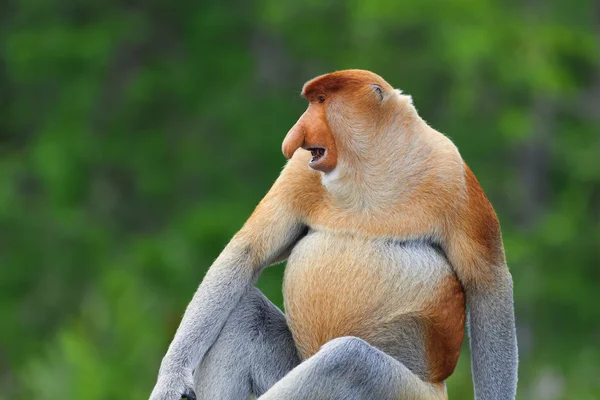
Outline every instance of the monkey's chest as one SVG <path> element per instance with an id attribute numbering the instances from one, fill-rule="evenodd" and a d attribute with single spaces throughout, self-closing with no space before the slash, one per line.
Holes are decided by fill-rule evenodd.
<path id="1" fill-rule="evenodd" d="M 344 336 L 357 336 L 400 359 L 405 354 L 428 351 L 428 335 L 432 328 L 443 331 L 445 326 L 431 326 L 431 320 L 440 320 L 439 315 L 457 315 L 448 325 L 459 330 L 451 339 L 441 338 L 444 343 L 459 349 L 464 325 L 464 294 L 450 266 L 443 255 L 426 243 L 399 243 L 388 240 L 358 238 L 325 232 L 312 232 L 297 244 L 288 260 L 284 281 L 285 310 L 289 325 L 301 355 L 304 359 L 315 353 L 321 345 L 334 338 Z M 412 368 L 425 374 L 426 365 L 417 365 Z M 439 305 L 441 299 L 445 299 L 445 304 Z"/>

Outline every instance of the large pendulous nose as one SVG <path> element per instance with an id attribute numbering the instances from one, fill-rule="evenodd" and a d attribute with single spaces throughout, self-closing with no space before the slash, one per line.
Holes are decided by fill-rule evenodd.
<path id="1" fill-rule="evenodd" d="M 301 118 L 290 130 L 287 134 L 282 144 L 282 151 L 284 155 L 287 159 L 291 158 L 296 150 L 304 145 L 306 134 Z"/>

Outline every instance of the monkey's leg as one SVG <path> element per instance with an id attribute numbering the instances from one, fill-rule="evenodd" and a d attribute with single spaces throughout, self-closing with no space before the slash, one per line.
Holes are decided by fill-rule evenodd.
<path id="1" fill-rule="evenodd" d="M 253 286 L 242 298 L 226 322 L 218 338 L 195 371 L 195 392 L 198 400 L 246 400 L 252 392 L 259 397 L 292 369 L 300 363 L 294 342 L 286 323 L 284 314 Z"/>
<path id="2" fill-rule="evenodd" d="M 404 400 L 431 399 L 447 399 L 446 390 L 444 383 L 431 384 L 423 381 L 397 360 L 356 337 L 341 337 L 328 342 L 314 355 L 295 368 L 262 396 L 259 400 L 284 399 L 289 400 L 315 400 L 319 399 L 336 400 L 361 400 L 370 399 L 385 400 L 400 399 Z"/>

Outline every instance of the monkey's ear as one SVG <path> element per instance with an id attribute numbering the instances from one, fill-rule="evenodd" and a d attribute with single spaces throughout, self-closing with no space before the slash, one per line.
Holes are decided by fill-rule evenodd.
<path id="1" fill-rule="evenodd" d="M 372 84 L 370 85 L 374 92 L 378 95 L 379 101 L 382 101 L 383 99 L 383 90 L 379 85 L 375 84 Z"/>

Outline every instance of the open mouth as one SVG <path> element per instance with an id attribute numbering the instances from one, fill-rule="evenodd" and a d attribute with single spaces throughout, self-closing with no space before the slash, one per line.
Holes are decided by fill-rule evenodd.
<path id="1" fill-rule="evenodd" d="M 324 156 L 326 151 L 324 148 L 316 147 L 312 147 L 307 149 L 308 150 L 311 152 L 312 158 L 310 162 L 313 163 L 319 160 Z"/>

